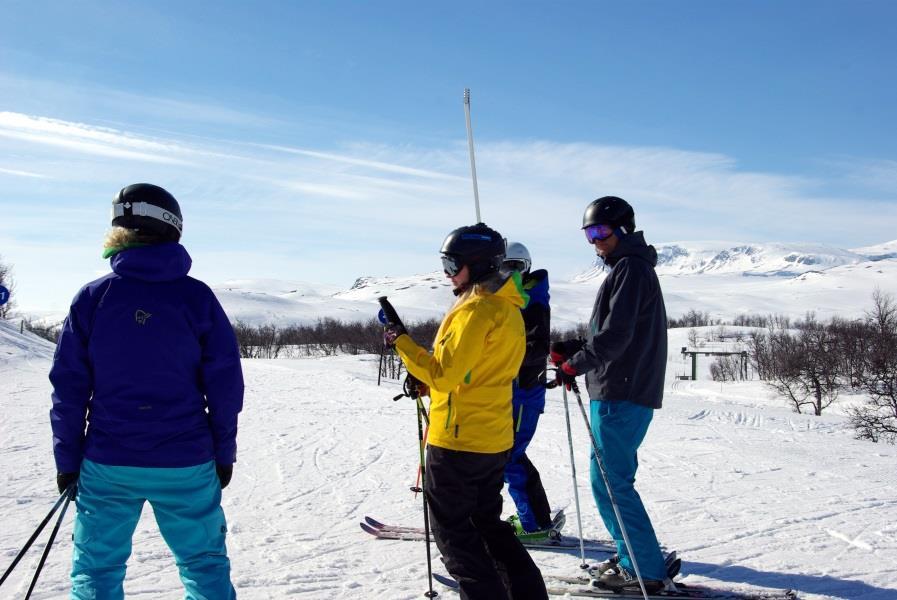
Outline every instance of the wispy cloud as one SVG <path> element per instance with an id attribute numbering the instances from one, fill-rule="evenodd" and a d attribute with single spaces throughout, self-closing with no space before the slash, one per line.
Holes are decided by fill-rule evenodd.
<path id="1" fill-rule="evenodd" d="M 408 167 L 403 165 L 384 162 L 355 157 L 323 152 L 286 147 L 282 146 L 264 145 L 260 146 L 292 154 L 363 167 L 386 172 L 411 176 L 447 180 L 457 180 L 458 176 L 434 171 Z"/>
<path id="2" fill-rule="evenodd" d="M 897 197 L 897 160 L 855 160 L 845 159 L 832 164 L 838 169 L 845 172 L 845 177 L 855 185 L 880 191 L 890 195 L 892 199 Z"/>
<path id="3" fill-rule="evenodd" d="M 42 117 L 35 117 L 18 113 L 4 111 L 0 113 L 0 137 L 59 147 L 79 152 L 107 157 L 173 164 L 186 164 L 185 160 L 173 157 L 181 151 L 178 147 L 128 135 L 114 130 Z"/>
<path id="4" fill-rule="evenodd" d="M 12 169 L 8 169 L 0 167 L 0 173 L 21 177 L 33 178 L 40 179 L 45 179 L 49 177 L 43 174 L 20 170 Z"/>

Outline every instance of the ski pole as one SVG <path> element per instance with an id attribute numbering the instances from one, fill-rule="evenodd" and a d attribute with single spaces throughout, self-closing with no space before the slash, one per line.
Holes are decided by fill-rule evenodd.
<path id="1" fill-rule="evenodd" d="M 379 359 L 378 370 L 378 377 L 377 382 L 378 388 L 381 384 L 381 378 L 383 371 L 383 366 L 384 356 L 386 348 L 385 343 L 381 348 Z"/>
<path id="2" fill-rule="evenodd" d="M 65 501 L 70 491 L 67 489 L 62 492 L 52 508 L 44 518 L 19 552 L 0 580 L 0 585 L 3 584 L 33 543 L 56 512 L 61 504 Z"/>
<path id="3" fill-rule="evenodd" d="M 581 561 L 580 569 L 587 570 L 589 565 L 586 562 L 585 555 L 580 502 L 579 497 L 574 454 L 568 399 L 566 387 L 562 385 L 562 390 L 564 406 L 571 465 L 572 482 L 577 513 L 577 519 L 578 533 L 580 541 Z"/>
<path id="4" fill-rule="evenodd" d="M 417 471 L 416 479 L 415 484 L 415 498 L 418 491 L 416 490 L 420 489 L 421 476 L 422 472 L 422 468 L 419 464 Z M 429 426 L 428 422 L 424 431 L 423 441 L 421 444 L 421 453 L 424 449 L 428 438 Z"/>
<path id="5" fill-rule="evenodd" d="M 403 393 L 396 396 L 392 399 L 395 401 L 402 397 L 407 396 L 415 400 L 419 442 L 419 463 L 423 488 L 412 488 L 412 491 L 423 491 L 426 485 L 426 479 L 424 437 L 424 420 L 429 428 L 429 418 L 422 401 L 419 387 L 420 383 L 409 371 L 403 385 Z M 423 595 L 428 598 L 436 598 L 439 594 L 433 590 L 433 584 L 432 561 L 430 543 L 430 532 L 428 506 L 426 492 L 422 495 L 428 581 L 428 591 Z M 397 312 L 385 295 L 377 298 L 381 308 L 379 319 L 385 326 L 398 326 L 404 331 L 405 329 Z"/>
<path id="6" fill-rule="evenodd" d="M 29 600 L 38 580 L 61 525 L 66 512 L 75 492 L 76 484 L 72 483 L 66 489 L 64 493 L 65 500 L 62 506 L 59 517 L 57 519 L 48 541 L 45 547 L 38 565 L 24 600 Z"/>
<path id="7" fill-rule="evenodd" d="M 430 530 L 427 498 L 425 493 L 421 493 L 423 508 L 428 582 L 428 591 L 423 595 L 428 598 L 434 598 L 439 595 L 433 589 L 432 561 L 430 543 Z M 427 426 L 429 426 L 429 419 L 422 401 L 419 395 L 415 398 L 417 410 L 417 419 L 420 449 L 420 469 L 423 485 L 426 486 L 426 478 L 423 421 L 427 420 Z M 424 491 L 421 487 L 418 491 Z"/>
<path id="8" fill-rule="evenodd" d="M 626 547 L 630 555 L 637 579 L 643 596 L 645 600 L 649 600 L 647 592 L 638 565 L 637 560 L 628 536 L 627 531 L 612 489 L 602 455 L 596 440 L 583 404 L 578 386 L 574 380 L 571 386 L 578 404 L 588 432 L 592 448 L 610 500 Z"/>
<path id="9" fill-rule="evenodd" d="M 477 180 L 474 147 L 470 113 L 470 89 L 465 87 L 464 94 L 464 104 L 470 160 L 475 204 L 476 215 L 477 223 L 482 222 L 480 214 L 480 209 Z"/>

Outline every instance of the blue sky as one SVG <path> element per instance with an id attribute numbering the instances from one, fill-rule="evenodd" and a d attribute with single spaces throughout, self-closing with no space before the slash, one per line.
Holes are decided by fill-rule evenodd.
<path id="1" fill-rule="evenodd" d="M 594 197 L 612 193 L 630 199 L 649 240 L 813 241 L 849 248 L 897 239 L 897 3 L 882 1 L 633 2 L 80 2 L 4 1 L 0 5 L 0 255 L 14 266 L 21 309 L 63 310 L 79 285 L 108 270 L 98 255 L 112 196 L 122 186 L 144 180 L 164 186 L 182 201 L 186 245 L 195 259 L 193 274 L 213 283 L 236 278 L 267 277 L 349 285 L 360 275 L 408 275 L 438 269 L 437 249 L 448 230 L 474 220 L 462 96 L 470 86 L 483 220 L 529 246 L 537 263 L 565 278 L 589 265 L 592 257 L 578 229 L 583 207 Z"/>

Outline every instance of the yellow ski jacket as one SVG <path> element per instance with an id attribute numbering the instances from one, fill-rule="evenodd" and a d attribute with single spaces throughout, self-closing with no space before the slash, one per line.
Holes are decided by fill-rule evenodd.
<path id="1" fill-rule="evenodd" d="M 528 296 L 523 289 L 519 274 L 514 272 L 495 293 L 483 292 L 475 293 L 447 313 L 439 328 L 432 354 L 420 346 L 406 334 L 396 338 L 395 347 L 410 373 L 429 387 L 431 400 L 428 442 L 435 446 L 455 450 L 484 453 L 499 453 L 513 446 L 512 382 L 516 378 L 525 353 L 526 337 L 520 309 L 528 304 Z"/>

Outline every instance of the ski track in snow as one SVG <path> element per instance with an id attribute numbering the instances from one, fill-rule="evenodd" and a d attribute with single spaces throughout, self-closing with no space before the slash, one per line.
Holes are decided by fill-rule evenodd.
<path id="1" fill-rule="evenodd" d="M 671 358 L 668 391 L 640 453 L 638 486 L 662 543 L 682 556 L 685 581 L 735 589 L 796 588 L 804 599 L 855 598 L 893 600 L 897 595 L 897 448 L 854 440 L 841 415 L 815 417 L 793 413 L 759 383 L 672 382 L 678 363 Z M 231 485 L 224 491 L 234 583 L 240 598 L 377 599 L 418 599 L 426 589 L 425 553 L 421 543 L 374 540 L 357 525 L 367 514 L 389 523 L 421 525 L 421 499 L 408 491 L 417 476 L 418 444 L 414 406 L 409 399 L 392 402 L 400 383 L 387 380 L 376 386 L 377 356 L 243 361 L 248 389 L 240 424 L 238 459 Z M 6 346 L 1 339 L 0 390 L 3 418 L 0 422 L 0 569 L 7 565 L 52 504 L 56 491 L 48 416 L 50 387 L 47 378 L 52 351 L 45 346 Z M 567 533 L 576 534 L 576 516 L 561 392 L 552 390 L 529 456 L 541 471 L 552 506 L 568 511 Z M 183 597 L 176 569 L 147 505 L 136 532 L 125 587 L 128 599 L 173 599 Z M 585 538 L 606 539 L 590 494 L 589 441 L 574 397 L 569 397 Z M 44 599 L 66 597 L 71 550 L 71 516 L 69 512 L 33 598 Z M 0 590 L 0 598 L 22 598 L 41 554 L 43 536 Z M 545 573 L 578 573 L 579 549 L 532 552 Z M 435 568 L 445 573 L 433 546 Z M 434 584 L 443 598 L 454 595 Z M 506 496 L 505 515 L 513 509 Z"/>

